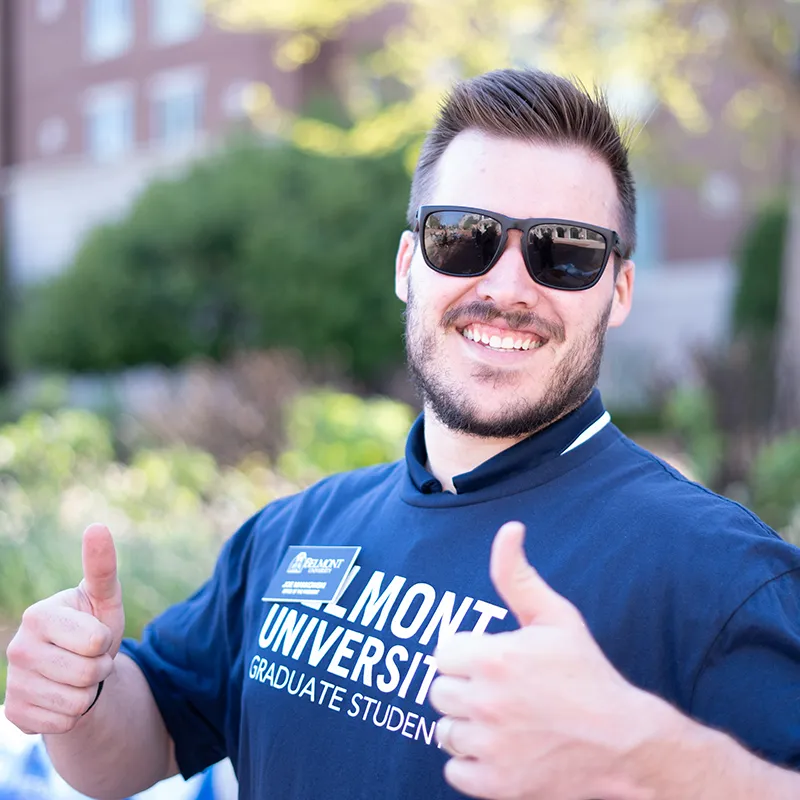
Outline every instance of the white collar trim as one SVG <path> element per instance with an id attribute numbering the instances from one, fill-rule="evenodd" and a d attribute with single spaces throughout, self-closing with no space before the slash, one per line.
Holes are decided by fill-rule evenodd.
<path id="1" fill-rule="evenodd" d="M 561 454 L 561 456 L 580 446 L 590 439 L 604 428 L 612 420 L 609 412 L 605 411 L 603 415 L 582 432 Z"/>

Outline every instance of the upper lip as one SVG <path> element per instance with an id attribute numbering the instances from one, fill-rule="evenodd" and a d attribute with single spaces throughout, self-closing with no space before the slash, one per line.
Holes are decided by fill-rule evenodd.
<path id="1" fill-rule="evenodd" d="M 472 325 L 476 325 L 495 328 L 518 335 L 523 335 L 527 337 L 534 337 L 542 341 L 547 341 L 548 337 L 534 328 L 513 328 L 505 321 L 501 319 L 497 319 L 490 322 L 477 320 L 471 320 L 457 326 L 457 330 L 461 333 Z"/>

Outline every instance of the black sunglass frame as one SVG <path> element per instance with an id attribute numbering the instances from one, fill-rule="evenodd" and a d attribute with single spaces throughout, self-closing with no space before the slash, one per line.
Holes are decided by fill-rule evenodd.
<path id="1" fill-rule="evenodd" d="M 560 291 L 584 291 L 596 285 L 604 273 L 612 252 L 624 259 L 621 247 L 621 240 L 617 232 L 611 229 L 579 221 L 553 218 L 514 218 L 481 208 L 450 205 L 421 205 L 417 212 L 414 232 L 420 236 L 420 248 L 426 265 L 437 273 L 453 277 L 469 278 L 482 276 L 488 273 L 505 251 L 509 230 L 519 230 L 522 234 L 523 240 L 522 253 L 528 274 L 537 284 Z M 538 278 L 534 273 L 529 260 L 528 247 L 524 245 L 531 229 L 539 225 L 571 226 L 583 228 L 603 236 L 606 244 L 602 265 L 594 279 L 585 286 L 574 287 L 554 286 Z M 491 218 L 500 223 L 501 227 L 500 243 L 494 256 L 485 268 L 478 272 L 466 274 L 449 272 L 437 267 L 429 260 L 424 243 L 424 227 L 429 216 L 438 212 L 447 212 L 470 213 Z"/>

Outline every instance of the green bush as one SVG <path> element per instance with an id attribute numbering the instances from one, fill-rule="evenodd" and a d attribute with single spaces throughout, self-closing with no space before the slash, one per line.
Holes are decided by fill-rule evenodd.
<path id="1" fill-rule="evenodd" d="M 792 522 L 798 530 L 800 506 L 800 432 L 795 432 L 763 448 L 760 452 L 753 467 L 750 483 L 753 508 L 767 523 L 778 530 L 785 530 Z"/>
<path id="2" fill-rule="evenodd" d="M 687 387 L 682 387 L 672 392 L 665 405 L 664 414 L 665 427 L 678 435 L 690 459 L 698 480 L 706 485 L 713 485 L 722 457 L 724 440 L 716 420 L 711 396 L 709 391 Z"/>
<path id="3" fill-rule="evenodd" d="M 176 364 L 193 355 L 222 360 L 239 349 L 296 348 L 311 362 L 332 359 L 364 380 L 372 379 L 402 360 L 401 306 L 393 294 L 393 263 L 407 199 L 408 179 L 400 154 L 377 158 L 325 158 L 288 147 L 239 144 L 198 163 L 180 178 L 151 184 L 124 219 L 91 232 L 70 268 L 49 282 L 30 291 L 21 304 L 14 328 L 15 351 L 20 365 L 84 371 L 104 371 L 145 363 Z"/>
<path id="4" fill-rule="evenodd" d="M 765 206 L 755 217 L 746 231 L 740 246 L 736 261 L 738 276 L 733 312 L 734 331 L 759 337 L 773 334 L 778 319 L 783 256 L 788 226 L 788 206 L 785 199 L 778 199 Z"/>
<path id="5" fill-rule="evenodd" d="M 187 596 L 208 577 L 223 541 L 254 512 L 275 498 L 300 490 L 304 483 L 333 471 L 350 469 L 400 457 L 413 412 L 406 406 L 386 399 L 362 400 L 354 396 L 332 392 L 317 392 L 299 397 L 291 409 L 288 439 L 291 447 L 280 460 L 278 470 L 254 455 L 234 468 L 221 468 L 207 452 L 181 447 L 138 450 L 125 464 L 114 457 L 114 431 L 104 419 L 88 413 L 68 410 L 51 413 L 30 413 L 18 422 L 0 427 L 0 631 L 17 623 L 26 606 L 78 582 L 81 576 L 80 537 L 88 523 L 106 522 L 115 537 L 126 612 L 126 634 L 137 636 L 146 622 L 169 605 Z M 0 649 L 0 699 L 3 691 L 4 662 Z"/>
<path id="6" fill-rule="evenodd" d="M 186 596 L 208 576 L 221 543 L 253 512 L 274 498 L 299 488 L 255 459 L 235 469 L 221 469 L 207 453 L 178 448 L 137 452 L 128 464 L 114 461 L 112 431 L 105 421 L 87 413 L 66 410 L 53 415 L 29 414 L 21 422 L 0 428 L 0 619 L 18 619 L 23 609 L 36 600 L 77 582 L 80 577 L 80 539 L 82 530 L 93 521 L 107 522 L 118 545 L 129 632 L 136 634 L 148 619 L 169 603 Z"/>
<path id="7" fill-rule="evenodd" d="M 279 457 L 278 466 L 282 473 L 296 480 L 311 481 L 324 475 L 396 460 L 402 456 L 408 431 L 413 419 L 413 411 L 407 405 L 385 398 L 363 399 L 352 395 L 326 391 L 319 391 L 300 396 L 288 411 L 287 430 L 288 449 Z"/>

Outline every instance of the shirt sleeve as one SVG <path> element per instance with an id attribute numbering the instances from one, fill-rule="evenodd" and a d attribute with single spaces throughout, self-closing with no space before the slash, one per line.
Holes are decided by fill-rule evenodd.
<path id="1" fill-rule="evenodd" d="M 238 748 L 238 737 L 242 678 L 241 653 L 244 596 L 246 588 L 253 529 L 258 519 L 256 514 L 223 547 L 212 576 L 191 598 L 168 609 L 145 627 L 141 642 L 125 639 L 120 650 L 135 661 L 146 678 L 169 733 L 175 743 L 177 763 L 184 777 L 188 778 L 229 755 Z"/>
<path id="2" fill-rule="evenodd" d="M 795 568 L 768 581 L 751 594 L 730 617 L 710 647 L 695 683 L 691 708 L 692 716 L 706 724 L 729 733 L 751 751 L 772 763 L 795 769 L 800 769 L 800 568 Z"/>

